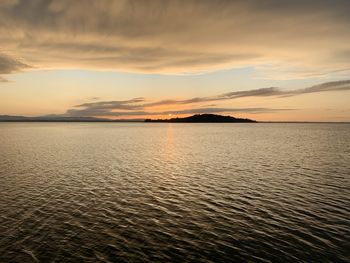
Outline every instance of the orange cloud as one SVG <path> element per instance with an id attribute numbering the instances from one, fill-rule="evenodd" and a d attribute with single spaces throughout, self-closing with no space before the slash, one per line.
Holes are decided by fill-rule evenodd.
<path id="1" fill-rule="evenodd" d="M 152 0 L 148 1 L 78 0 L 73 1 L 63 0 L 44 1 L 8 0 L 0 2 L 0 42 L 3 49 L 14 53 L 35 68 L 81 68 L 169 74 L 191 73 L 251 65 L 259 67 L 264 77 L 278 77 L 287 78 L 291 75 L 303 77 L 337 71 L 349 72 L 350 66 L 348 42 L 350 42 L 349 25 L 350 2 L 345 0 L 293 1 L 268 0 L 232 1 L 196 1 L 192 0 L 174 1 Z"/>

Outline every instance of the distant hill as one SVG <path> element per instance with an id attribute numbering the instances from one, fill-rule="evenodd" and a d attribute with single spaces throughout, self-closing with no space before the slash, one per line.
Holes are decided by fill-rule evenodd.
<path id="1" fill-rule="evenodd" d="M 0 115 L 0 122 L 137 122 L 144 121 L 141 119 L 116 120 L 103 118 L 89 117 L 67 117 L 56 115 L 52 115 L 33 117 L 20 116 Z"/>
<path id="2" fill-rule="evenodd" d="M 256 121 L 254 120 L 242 118 L 237 118 L 229 116 L 225 116 L 213 114 L 197 114 L 192 116 L 181 118 L 161 119 L 154 119 L 156 120 L 150 119 L 146 119 L 145 122 L 160 122 L 179 123 L 255 123 Z"/>
<path id="3" fill-rule="evenodd" d="M 107 119 L 102 119 L 91 117 L 64 117 L 52 115 L 46 116 L 33 117 L 17 116 L 4 115 L 0 115 L 0 121 L 13 122 L 83 122 L 90 121 L 94 122 L 101 121 L 110 121 Z"/>
<path id="4" fill-rule="evenodd" d="M 27 117 L 21 116 L 16 116 L 4 115 L 0 115 L 0 121 L 19 121 L 24 119 Z"/>

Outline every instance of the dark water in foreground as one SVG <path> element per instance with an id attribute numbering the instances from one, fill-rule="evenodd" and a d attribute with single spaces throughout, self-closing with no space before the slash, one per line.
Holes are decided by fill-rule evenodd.
<path id="1" fill-rule="evenodd" d="M 0 123 L 0 262 L 167 262 L 235 262 L 239 261 L 308 262 L 350 262 L 350 124 L 241 124 L 73 123 Z"/>

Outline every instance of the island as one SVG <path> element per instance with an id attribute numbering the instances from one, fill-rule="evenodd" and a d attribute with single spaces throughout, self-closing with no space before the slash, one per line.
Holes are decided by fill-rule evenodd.
<path id="1" fill-rule="evenodd" d="M 249 119 L 243 118 L 237 118 L 230 116 L 225 116 L 213 114 L 197 114 L 187 117 L 181 118 L 159 119 L 115 119 L 92 117 L 72 117 L 56 115 L 51 115 L 32 117 L 20 116 L 0 115 L 0 122 L 160 122 L 183 123 L 256 123 L 257 121 Z"/>
<path id="2" fill-rule="evenodd" d="M 237 118 L 230 116 L 225 116 L 214 114 L 196 114 L 191 116 L 182 118 L 159 119 L 145 119 L 145 122 L 158 122 L 179 123 L 256 123 L 257 121 L 249 119 L 243 118 Z"/>

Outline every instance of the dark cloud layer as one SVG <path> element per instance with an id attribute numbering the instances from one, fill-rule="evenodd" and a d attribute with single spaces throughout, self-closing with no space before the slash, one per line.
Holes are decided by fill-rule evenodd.
<path id="1" fill-rule="evenodd" d="M 5 78 L 1 76 L 3 74 L 8 74 L 20 71 L 24 69 L 29 68 L 29 66 L 22 62 L 5 54 L 1 54 L 0 52 L 0 80 L 2 82 L 7 80 Z"/>
<path id="2" fill-rule="evenodd" d="M 97 116 L 107 116 L 111 117 L 128 116 L 139 116 L 156 115 L 179 114 L 210 113 L 236 112 L 255 113 L 273 112 L 288 110 L 293 110 L 291 109 L 254 108 L 228 108 L 206 107 L 198 107 L 198 104 L 211 102 L 217 101 L 230 100 L 248 97 L 266 97 L 275 96 L 280 97 L 295 96 L 305 94 L 332 91 L 339 91 L 350 90 L 350 80 L 340 81 L 328 82 L 301 89 L 285 90 L 275 87 L 251 90 L 231 92 L 209 97 L 199 97 L 182 100 L 174 100 L 170 99 L 151 102 L 144 98 L 137 98 L 129 100 L 119 101 L 109 101 L 91 102 L 78 105 L 71 109 L 67 110 L 64 116 L 84 117 Z M 158 106 L 195 105 L 197 104 L 196 107 L 189 109 L 162 111 L 149 111 L 146 109 Z"/>
<path id="3" fill-rule="evenodd" d="M 185 114 L 190 114 L 213 113 L 253 113 L 257 114 L 262 113 L 272 112 L 289 111 L 295 109 L 284 109 L 262 108 L 195 108 L 191 109 L 180 110 L 158 111 L 114 111 L 92 110 L 88 109 L 78 110 L 72 109 L 68 110 L 66 114 L 60 116 L 69 117 L 89 117 L 94 116 L 99 117 L 97 116 L 106 117 L 124 117 L 133 116 L 137 117 L 157 115 L 163 115 L 176 114 L 180 115 Z"/>
<path id="4" fill-rule="evenodd" d="M 298 74 L 350 69 L 349 60 L 343 58 L 348 56 L 348 44 L 350 40 L 350 0 L 263 0 L 248 0 L 244 1 L 224 0 L 152 0 L 146 1 L 124 0 L 2 0 L 0 4 L 0 47 L 15 53 L 30 64 L 40 68 L 90 68 L 145 72 L 170 73 L 197 72 L 226 68 L 276 63 L 283 68 L 298 68 Z"/>
<path id="5" fill-rule="evenodd" d="M 316 85 L 302 89 L 287 90 L 283 90 L 279 88 L 275 87 L 257 89 L 253 90 L 233 92 L 227 93 L 213 98 L 213 100 L 217 100 L 234 99 L 245 97 L 259 97 L 278 96 L 283 97 L 288 96 L 292 96 L 310 93 L 313 93 L 329 91 L 335 91 L 350 90 L 350 80 L 346 80 L 342 81 L 338 81 L 328 82 L 322 84 Z"/>

